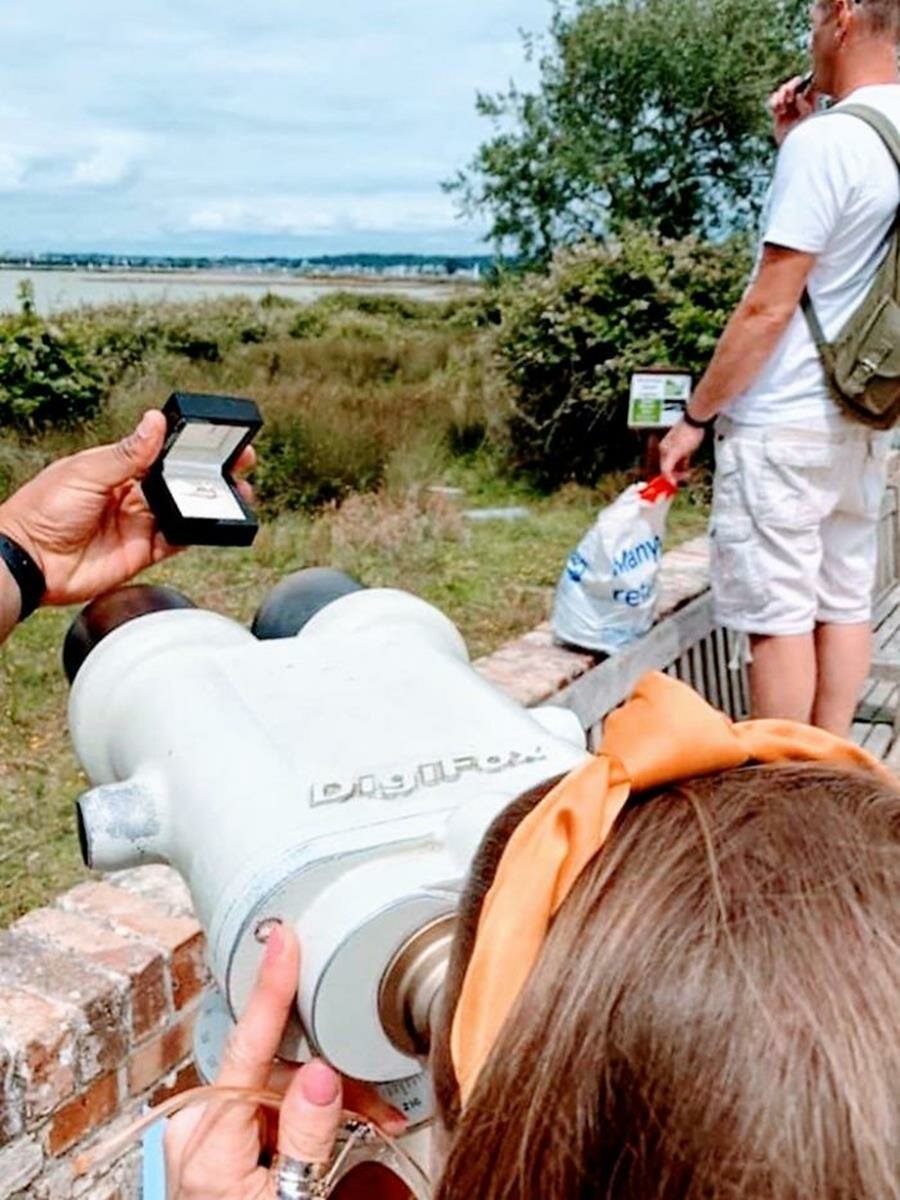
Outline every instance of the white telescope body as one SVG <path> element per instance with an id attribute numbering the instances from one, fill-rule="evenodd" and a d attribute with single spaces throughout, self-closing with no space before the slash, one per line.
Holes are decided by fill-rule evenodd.
<path id="1" fill-rule="evenodd" d="M 449 928 L 474 853 L 491 820 L 519 794 L 578 765 L 588 754 L 574 714 L 558 709 L 525 710 L 473 671 L 460 633 L 439 610 L 400 590 L 358 590 L 320 608 L 296 635 L 261 641 L 243 626 L 212 612 L 188 607 L 136 616 L 101 638 L 80 665 L 71 690 L 69 720 L 76 751 L 94 787 L 78 800 L 80 837 L 88 864 L 103 871 L 150 862 L 170 862 L 185 878 L 207 937 L 210 968 L 233 1016 L 239 1016 L 260 960 L 266 923 L 278 918 L 294 926 L 304 948 L 297 1017 L 281 1049 L 286 1058 L 303 1059 L 311 1046 L 345 1074 L 378 1083 L 413 1117 L 427 1117 L 428 1103 L 416 1041 L 442 983 Z M 388 968 L 412 947 L 423 951 L 396 967 L 386 1000 Z"/>

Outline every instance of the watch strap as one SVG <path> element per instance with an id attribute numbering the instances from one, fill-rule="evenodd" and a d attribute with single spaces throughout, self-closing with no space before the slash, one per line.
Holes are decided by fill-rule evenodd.
<path id="1" fill-rule="evenodd" d="M 695 429 L 706 431 L 712 428 L 717 419 L 716 415 L 710 418 L 703 420 L 697 418 L 693 416 L 686 407 L 684 411 L 683 418 L 688 426 Z"/>
<path id="2" fill-rule="evenodd" d="M 42 572 L 29 553 L 13 539 L 7 535 L 0 533 L 0 558 L 5 562 L 19 589 L 21 598 L 19 621 L 25 620 L 40 604 L 46 591 L 46 582 Z"/>

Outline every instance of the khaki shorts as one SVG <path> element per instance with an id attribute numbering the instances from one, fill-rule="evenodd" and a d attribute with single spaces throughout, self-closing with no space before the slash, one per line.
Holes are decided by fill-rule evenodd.
<path id="1" fill-rule="evenodd" d="M 796 426 L 763 427 L 740 425 L 721 417 L 716 428 L 716 469 L 711 527 L 711 577 L 716 620 L 726 628 L 758 635 L 794 635 L 812 632 L 817 623 L 854 624 L 870 621 L 877 559 L 877 524 L 886 483 L 886 464 L 892 433 L 873 432 L 848 420 L 830 430 L 805 430 Z"/>

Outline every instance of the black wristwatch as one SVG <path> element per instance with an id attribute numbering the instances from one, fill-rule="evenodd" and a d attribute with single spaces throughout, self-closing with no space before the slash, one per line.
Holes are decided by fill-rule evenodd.
<path id="1" fill-rule="evenodd" d="M 683 418 L 688 426 L 695 429 L 706 431 L 713 427 L 717 419 L 717 414 L 707 419 L 703 420 L 696 418 L 691 414 L 686 406 L 683 414 Z"/>
<path id="2" fill-rule="evenodd" d="M 25 620 L 40 604 L 46 591 L 46 583 L 43 573 L 30 555 L 17 542 L 7 535 L 0 533 L 0 558 L 5 562 L 19 589 L 21 595 L 19 621 Z"/>

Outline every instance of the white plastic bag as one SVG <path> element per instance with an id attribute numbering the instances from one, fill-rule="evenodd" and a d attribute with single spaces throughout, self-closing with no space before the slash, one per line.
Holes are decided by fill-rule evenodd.
<path id="1" fill-rule="evenodd" d="M 658 595 L 658 577 L 666 520 L 676 489 L 660 476 L 649 483 L 632 485 L 598 515 L 596 522 L 570 556 L 558 584 L 552 618 L 553 633 L 560 641 L 595 651 L 613 653 L 647 632 L 653 623 Z"/>

